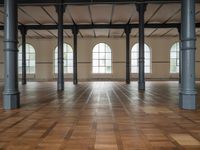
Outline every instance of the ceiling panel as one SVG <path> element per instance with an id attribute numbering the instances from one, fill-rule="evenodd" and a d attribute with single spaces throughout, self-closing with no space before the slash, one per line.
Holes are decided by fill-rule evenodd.
<path id="1" fill-rule="evenodd" d="M 93 22 L 95 23 L 93 24 L 109 24 L 111 20 L 112 10 L 112 5 L 91 5 L 90 8 Z"/>
<path id="2" fill-rule="evenodd" d="M 159 4 L 148 4 L 145 12 L 145 18 L 144 18 L 146 23 L 147 22 L 148 22 L 150 18 L 154 16 L 154 15 L 161 5 Z"/>
<path id="3" fill-rule="evenodd" d="M 53 35 L 57 37 L 58 33 L 57 30 L 49 30 Z"/>
<path id="4" fill-rule="evenodd" d="M 27 35 L 27 37 L 41 37 L 33 30 L 28 30 Z"/>
<path id="5" fill-rule="evenodd" d="M 94 35 L 94 30 L 92 29 L 88 30 L 80 30 L 81 34 L 85 37 L 93 37 Z"/>
<path id="6" fill-rule="evenodd" d="M 44 11 L 46 11 L 51 17 L 48 18 L 52 20 L 55 22 L 56 24 L 58 20 L 58 16 L 56 12 L 56 8 L 52 6 L 43 6 Z"/>
<path id="7" fill-rule="evenodd" d="M 169 31 L 169 29 L 158 29 L 154 32 L 152 32 L 154 33 L 150 35 L 153 36 L 160 36 L 164 34 L 167 34 L 165 33 Z"/>
<path id="8" fill-rule="evenodd" d="M 119 37 L 123 34 L 124 30 L 122 29 L 110 29 L 109 33 L 110 31 L 110 37 L 117 37 L 115 36 Z"/>
<path id="9" fill-rule="evenodd" d="M 149 36 L 155 29 L 149 28 L 150 29 L 145 29 L 145 36 Z"/>
<path id="10" fill-rule="evenodd" d="M 52 37 L 54 36 L 49 32 L 47 31 L 49 30 L 33 30 L 36 32 L 41 35 L 43 36 L 41 37 L 49 37 L 47 38 Z"/>
<path id="11" fill-rule="evenodd" d="M 107 37 L 109 33 L 109 29 L 95 29 L 95 32 L 96 36 L 101 37 Z"/>
<path id="12" fill-rule="evenodd" d="M 67 34 L 67 36 L 72 37 L 73 35 L 71 30 L 64 30 L 65 34 Z"/>
<path id="13" fill-rule="evenodd" d="M 137 23 L 138 21 L 138 13 L 135 5 L 133 5 L 133 12 L 131 18 L 130 23 Z"/>
<path id="14" fill-rule="evenodd" d="M 20 7 L 20 11 L 26 15 L 30 18 L 31 18 L 34 23 L 45 24 L 55 24 L 55 22 L 51 19 L 50 18 L 46 12 L 40 7 L 32 6 L 22 6 L 24 7 Z"/>
<path id="15" fill-rule="evenodd" d="M 163 23 L 167 20 L 169 19 L 176 14 L 176 13 L 180 8 L 180 4 L 164 4 L 166 5 L 162 5 L 162 6 L 156 14 L 151 18 L 149 22 L 151 23 L 152 21 L 153 23 L 156 22 Z"/>
<path id="16" fill-rule="evenodd" d="M 4 32 L 2 31 L 0 31 L 0 37 L 3 37 L 4 36 Z"/>
<path id="17" fill-rule="evenodd" d="M 112 18 L 112 23 L 116 24 L 119 23 L 128 23 L 129 20 L 132 16 L 135 9 L 135 6 L 131 4 L 129 5 L 114 5 L 113 17 Z"/>
<path id="18" fill-rule="evenodd" d="M 0 8 L 0 25 L 2 25 L 4 21 L 4 15 L 3 8 Z"/>
<path id="19" fill-rule="evenodd" d="M 171 31 L 169 32 L 164 36 L 178 36 L 179 34 L 177 30 L 178 29 L 172 29 L 173 30 L 169 30 Z"/>
<path id="20" fill-rule="evenodd" d="M 135 37 L 137 35 L 138 31 L 137 29 L 132 29 L 131 33 L 129 34 L 133 37 Z"/>
<path id="21" fill-rule="evenodd" d="M 66 8 L 68 8 L 68 11 L 71 15 L 76 24 L 91 24 L 91 19 L 89 10 L 89 6 L 85 5 L 71 5 L 70 7 L 70 5 Z"/>

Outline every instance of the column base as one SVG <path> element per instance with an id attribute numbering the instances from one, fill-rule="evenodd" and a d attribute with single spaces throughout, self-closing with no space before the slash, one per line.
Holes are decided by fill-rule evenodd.
<path id="1" fill-rule="evenodd" d="M 185 109 L 191 110 L 195 110 L 197 108 L 196 99 L 196 95 L 195 94 L 191 94 L 190 96 L 190 94 L 186 94 L 180 93 L 179 102 L 179 104 L 180 108 Z"/>
<path id="2" fill-rule="evenodd" d="M 138 85 L 138 89 L 142 91 L 146 90 L 145 89 L 145 82 L 139 82 Z"/>
<path id="3" fill-rule="evenodd" d="M 76 85 L 78 84 L 78 80 L 73 80 L 73 84 Z"/>
<path id="4" fill-rule="evenodd" d="M 20 107 L 20 94 L 21 93 L 17 92 L 13 94 L 9 93 L 4 93 L 3 96 L 3 105 L 4 109 L 8 110 L 11 109 L 16 109 Z"/>
<path id="5" fill-rule="evenodd" d="M 58 88 L 57 90 L 60 91 L 64 91 L 64 85 L 58 85 L 57 89 Z"/>
<path id="6" fill-rule="evenodd" d="M 126 84 L 130 84 L 130 80 L 126 80 Z"/>

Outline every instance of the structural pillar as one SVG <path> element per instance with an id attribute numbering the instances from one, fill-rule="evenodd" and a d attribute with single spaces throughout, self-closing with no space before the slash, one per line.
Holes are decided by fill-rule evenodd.
<path id="1" fill-rule="evenodd" d="M 130 84 L 130 38 L 131 28 L 128 26 L 127 25 L 125 29 L 126 37 L 126 84 Z"/>
<path id="2" fill-rule="evenodd" d="M 62 2 L 61 0 L 60 2 L 57 6 L 56 9 L 58 16 L 58 72 L 57 83 L 57 87 L 58 91 L 63 91 L 64 89 L 64 66 L 63 61 L 64 63 L 63 58 L 64 60 L 63 55 L 63 29 L 64 31 L 63 24 L 63 15 L 65 11 L 65 7 L 63 3 Z"/>
<path id="3" fill-rule="evenodd" d="M 20 94 L 18 88 L 18 50 L 17 46 L 18 40 L 17 42 L 18 36 L 17 38 L 18 34 L 17 26 L 18 28 L 17 19 L 17 1 L 15 0 L 6 0 L 4 2 L 5 12 L 5 16 L 4 43 L 4 55 L 5 67 L 4 76 L 4 84 L 3 101 L 3 105 L 4 109 L 12 109 L 19 108 L 20 104 Z"/>
<path id="4" fill-rule="evenodd" d="M 78 80 L 77 65 L 77 40 L 78 28 L 76 26 L 72 29 L 73 35 L 73 82 L 75 85 L 78 84 Z"/>
<path id="5" fill-rule="evenodd" d="M 145 91 L 145 62 L 144 57 L 145 53 L 144 48 L 144 14 L 146 10 L 146 5 L 148 4 L 142 3 L 138 3 L 140 4 L 136 4 L 137 10 L 139 14 L 139 74 L 138 89 L 143 91 L 144 89 Z"/>
<path id="6" fill-rule="evenodd" d="M 181 70 L 182 64 L 181 59 L 182 61 L 181 52 L 181 26 L 180 26 L 176 29 L 178 29 L 179 37 L 179 84 L 181 84 L 181 74 L 182 68 Z"/>
<path id="7" fill-rule="evenodd" d="M 184 109 L 196 109 L 196 98 L 195 79 L 195 53 L 196 49 L 195 44 L 196 39 L 195 28 L 195 0 L 182 0 L 182 12 L 181 31 L 181 53 L 182 61 L 181 82 L 180 101 L 180 107 Z"/>
<path id="8" fill-rule="evenodd" d="M 25 27 L 23 27 L 19 30 L 21 31 L 22 39 L 22 85 L 25 85 L 27 83 L 26 76 L 26 37 L 27 31 Z"/>

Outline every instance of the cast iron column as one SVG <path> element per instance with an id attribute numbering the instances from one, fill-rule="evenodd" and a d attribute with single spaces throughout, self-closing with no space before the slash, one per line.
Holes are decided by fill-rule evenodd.
<path id="1" fill-rule="evenodd" d="M 179 84 L 181 84 L 181 70 L 182 72 L 181 65 L 182 65 L 181 60 L 182 59 L 181 54 L 181 28 L 179 25 L 178 29 L 179 37 Z"/>
<path id="2" fill-rule="evenodd" d="M 64 31 L 63 24 L 63 15 L 65 11 L 65 7 L 62 2 L 61 2 L 57 5 L 56 10 L 58 14 L 58 72 L 57 83 L 57 87 L 58 91 L 63 91 L 64 89 L 64 71 L 63 58 L 64 60 L 63 55 L 63 29 Z"/>
<path id="3" fill-rule="evenodd" d="M 126 37 L 126 84 L 130 84 L 130 38 L 131 28 L 128 26 L 127 25 L 125 29 Z"/>
<path id="4" fill-rule="evenodd" d="M 4 33 L 4 59 L 5 63 L 4 84 L 3 101 L 3 105 L 4 109 L 12 109 L 19 108 L 20 104 L 20 94 L 18 88 L 18 50 L 17 46 L 18 40 L 17 42 L 18 37 L 17 22 L 17 1 L 15 0 L 6 0 L 4 1 L 5 13 L 5 23 L 4 28 L 5 26 Z"/>
<path id="5" fill-rule="evenodd" d="M 146 10 L 146 5 L 148 4 L 142 3 L 138 4 L 136 4 L 137 10 L 139 14 L 139 80 L 138 82 L 139 86 L 139 90 L 145 90 L 145 68 L 144 53 L 145 55 L 144 46 L 144 14 Z"/>
<path id="6" fill-rule="evenodd" d="M 73 57 L 73 82 L 75 85 L 78 84 L 78 80 L 77 67 L 77 39 L 78 29 L 74 24 L 74 28 L 72 29 L 73 35 L 73 50 L 74 48 L 73 52 L 74 50 Z"/>
<path id="7" fill-rule="evenodd" d="M 184 109 L 196 109 L 196 98 L 195 79 L 195 53 L 196 49 L 195 44 L 196 39 L 195 28 L 195 0 L 182 0 L 182 12 L 181 31 L 181 40 L 182 44 L 181 47 L 182 67 L 181 82 L 180 101 L 180 107 Z"/>
<path id="8" fill-rule="evenodd" d="M 26 37 L 27 31 L 25 27 L 23 27 L 19 30 L 21 31 L 22 39 L 22 85 L 25 85 L 27 83 L 26 76 Z"/>

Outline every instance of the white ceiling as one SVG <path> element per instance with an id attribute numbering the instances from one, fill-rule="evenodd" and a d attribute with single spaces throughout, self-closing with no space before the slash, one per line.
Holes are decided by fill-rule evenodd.
<path id="1" fill-rule="evenodd" d="M 138 14 L 136 10 L 135 4 L 104 4 L 100 5 L 99 3 L 95 5 L 68 5 L 64 14 L 64 24 L 110 24 L 117 24 L 138 23 Z M 30 25 L 40 24 L 44 25 L 53 24 L 57 24 L 57 14 L 54 6 L 20 6 L 18 10 L 18 16 L 19 24 Z M 180 4 L 149 4 L 145 13 L 145 23 L 180 23 L 181 13 L 181 9 Z M 120 37 L 124 36 L 124 31 L 121 29 L 94 29 L 88 30 L 80 30 L 78 35 L 82 37 Z M 145 36 L 177 36 L 178 34 L 177 29 L 145 29 Z M 38 30 L 28 30 L 28 37 L 41 37 L 48 38 L 57 37 L 57 31 L 55 30 L 44 31 Z M 200 23 L 200 4 L 196 4 L 196 22 Z M 4 12 L 3 8 L 0 8 L 0 25 L 3 25 Z M 72 35 L 71 30 L 65 30 L 64 36 L 71 37 Z M 138 29 L 133 29 L 131 35 L 132 36 L 137 36 L 138 32 Z M 0 30 L 0 36 L 3 36 L 3 32 Z M 200 32 L 197 28 L 197 34 L 200 35 Z"/>

